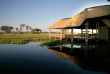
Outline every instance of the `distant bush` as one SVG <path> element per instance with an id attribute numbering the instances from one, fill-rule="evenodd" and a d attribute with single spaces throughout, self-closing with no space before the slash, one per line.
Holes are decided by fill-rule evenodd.
<path id="1" fill-rule="evenodd" d="M 23 32 L 17 31 L 16 34 L 23 34 Z"/>
<path id="2" fill-rule="evenodd" d="M 1 35 L 3 33 L 1 32 L 0 32 Z"/>

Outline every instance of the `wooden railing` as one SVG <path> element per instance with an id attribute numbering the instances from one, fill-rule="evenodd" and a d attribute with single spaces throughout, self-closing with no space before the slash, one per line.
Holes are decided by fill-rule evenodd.
<path id="1" fill-rule="evenodd" d="M 84 34 L 75 34 L 74 33 L 73 38 L 86 38 L 86 35 Z M 95 34 L 89 34 L 88 36 L 89 40 L 91 38 L 96 38 L 98 36 Z M 60 36 L 60 34 L 53 34 L 52 33 L 51 38 L 60 38 Z M 72 38 L 72 36 L 70 35 L 62 34 L 61 38 L 62 37 L 63 38 Z"/>

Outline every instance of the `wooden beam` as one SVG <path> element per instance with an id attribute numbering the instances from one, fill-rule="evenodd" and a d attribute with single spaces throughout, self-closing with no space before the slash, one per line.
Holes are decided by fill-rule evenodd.
<path id="1" fill-rule="evenodd" d="M 98 22 L 96 22 L 96 34 L 98 34 L 98 29 L 97 31 L 98 27 Z"/>
<path id="2" fill-rule="evenodd" d="M 62 40 L 62 37 L 63 29 L 60 29 L 60 40 Z"/>
<path id="3" fill-rule="evenodd" d="M 73 28 L 71 28 L 71 41 L 73 44 L 73 37 L 74 39 L 73 34 Z"/>

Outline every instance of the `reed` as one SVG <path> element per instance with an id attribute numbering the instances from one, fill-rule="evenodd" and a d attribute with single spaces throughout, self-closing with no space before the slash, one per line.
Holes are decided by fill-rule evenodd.
<path id="1" fill-rule="evenodd" d="M 53 40 L 49 38 L 48 35 L 49 34 L 15 34 L 9 35 L 5 34 L 7 35 L 0 35 L 0 43 L 2 44 L 3 43 L 7 43 L 20 44 L 28 43 L 29 41 L 33 41 L 37 42 L 41 41 L 39 42 L 46 41 Z"/>
<path id="2" fill-rule="evenodd" d="M 64 44 L 67 44 L 71 42 L 66 41 L 54 40 L 49 40 L 51 41 L 47 41 L 41 42 L 40 46 L 56 46 Z"/>

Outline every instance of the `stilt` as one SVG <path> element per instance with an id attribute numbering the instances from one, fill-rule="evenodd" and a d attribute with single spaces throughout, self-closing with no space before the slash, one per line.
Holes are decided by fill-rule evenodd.
<path id="1" fill-rule="evenodd" d="M 73 52 L 73 43 L 71 43 L 71 52 Z"/>
<path id="2" fill-rule="evenodd" d="M 78 40 L 78 45 L 79 43 L 79 38 Z"/>
<path id="3" fill-rule="evenodd" d="M 49 38 L 51 38 L 51 29 L 49 29 Z"/>
<path id="4" fill-rule="evenodd" d="M 85 38 L 86 36 L 85 41 L 86 42 L 88 42 L 88 20 L 87 23 L 85 25 L 86 33 Z"/>
<path id="5" fill-rule="evenodd" d="M 88 53 L 88 43 L 85 43 L 85 60 L 87 63 Z"/>

